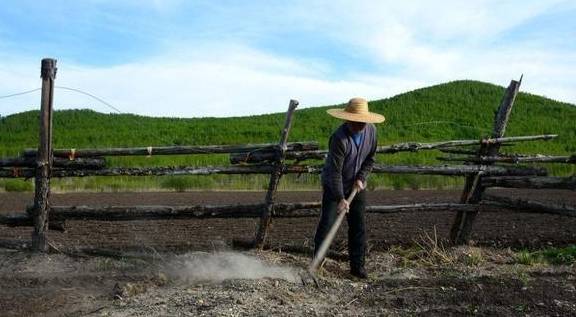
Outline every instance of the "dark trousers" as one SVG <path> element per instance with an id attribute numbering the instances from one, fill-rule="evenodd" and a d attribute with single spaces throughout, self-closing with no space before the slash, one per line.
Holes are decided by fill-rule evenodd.
<path id="1" fill-rule="evenodd" d="M 364 218 L 366 202 L 365 191 L 359 191 L 350 205 L 350 209 L 347 215 L 348 229 L 348 248 L 350 263 L 350 267 L 364 267 L 366 245 L 365 222 Z M 323 193 L 321 214 L 315 237 L 315 254 L 319 249 L 322 242 L 335 221 L 337 217 L 337 211 L 338 201 L 334 200 L 325 189 Z"/>

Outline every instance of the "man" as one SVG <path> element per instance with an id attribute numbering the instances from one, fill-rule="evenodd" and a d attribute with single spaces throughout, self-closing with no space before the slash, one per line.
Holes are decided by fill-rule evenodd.
<path id="1" fill-rule="evenodd" d="M 385 120 L 384 116 L 369 111 L 367 101 L 362 98 L 352 98 L 344 109 L 328 109 L 327 114 L 346 121 L 331 135 L 329 143 L 329 150 L 321 176 L 323 189 L 322 210 L 315 236 L 315 255 L 337 216 L 337 210 L 343 210 L 347 212 L 348 230 L 348 245 L 350 265 L 350 273 L 359 278 L 368 278 L 364 265 L 365 261 L 366 238 L 364 217 L 365 209 L 365 194 L 366 180 L 373 167 L 375 154 L 377 146 L 377 138 L 376 127 L 371 123 L 380 123 Z M 354 187 L 358 187 L 358 192 L 349 206 L 346 199 Z"/>

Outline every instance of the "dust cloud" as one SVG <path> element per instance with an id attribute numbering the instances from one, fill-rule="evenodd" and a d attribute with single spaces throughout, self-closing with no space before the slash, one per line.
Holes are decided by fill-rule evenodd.
<path id="1" fill-rule="evenodd" d="M 171 275 L 175 278 L 191 282 L 219 282 L 232 279 L 261 279 L 266 278 L 286 280 L 292 282 L 297 282 L 300 280 L 298 272 L 295 268 L 284 266 L 279 266 L 266 263 L 254 256 L 233 252 L 218 252 L 216 253 L 190 253 L 176 257 L 167 264 L 167 273 Z"/>

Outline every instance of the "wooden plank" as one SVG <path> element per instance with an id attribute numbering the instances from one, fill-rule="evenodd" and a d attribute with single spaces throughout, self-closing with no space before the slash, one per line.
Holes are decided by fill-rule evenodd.
<path id="1" fill-rule="evenodd" d="M 52 152 L 52 129 L 53 99 L 54 83 L 57 69 L 55 59 L 43 59 L 41 67 L 42 87 L 41 102 L 39 143 L 38 154 L 36 158 L 36 176 L 35 185 L 34 208 L 33 216 L 34 220 L 34 229 L 32 235 L 32 249 L 37 252 L 46 252 L 48 249 L 48 244 L 46 236 L 46 232 L 48 229 L 48 212 L 50 192 L 50 173 L 53 159 Z"/>
<path id="2" fill-rule="evenodd" d="M 430 143 L 425 143 L 409 142 L 377 147 L 377 153 L 384 154 L 392 154 L 400 152 L 415 152 L 423 150 L 437 150 L 449 152 L 457 151 L 452 147 L 463 146 L 489 144 L 498 144 L 502 145 L 514 142 L 521 142 L 542 140 L 546 141 L 556 138 L 558 135 L 550 134 L 546 135 L 524 136 L 494 138 L 490 138 L 478 140 L 458 140 L 442 141 Z M 259 163 L 276 160 L 276 152 L 271 150 L 265 150 L 256 152 L 232 153 L 230 159 L 231 164 L 252 163 Z M 327 150 L 307 150 L 305 151 L 287 151 L 285 159 L 302 161 L 311 159 L 318 160 L 323 160 L 327 154 Z M 458 153 L 473 154 L 477 154 L 477 152 L 463 150 Z"/>
<path id="3" fill-rule="evenodd" d="M 255 238 L 254 246 L 258 249 L 263 249 L 268 234 L 268 230 L 270 225 L 272 216 L 274 212 L 274 203 L 277 187 L 284 170 L 284 159 L 287 148 L 286 146 L 288 137 L 292 122 L 293 114 L 299 103 L 295 100 L 290 100 L 289 107 L 286 116 L 284 127 L 281 134 L 281 138 L 279 144 L 279 158 L 274 164 L 274 169 L 271 174 L 267 193 L 265 199 L 265 207 L 263 208 L 259 226 Z"/>
<path id="4" fill-rule="evenodd" d="M 114 221 L 140 220 L 151 219 L 193 219 L 216 218 L 245 218 L 260 217 L 262 208 L 266 206 L 265 202 L 256 204 L 203 205 L 177 206 L 54 206 L 50 208 L 50 219 L 59 220 L 91 220 Z M 307 210 L 321 207 L 319 202 L 301 202 L 297 203 L 279 203 L 275 204 L 275 215 L 280 215 L 288 217 L 292 216 L 293 212 L 299 210 Z"/>
<path id="5" fill-rule="evenodd" d="M 160 155 L 172 155 L 203 154 L 234 153 L 244 152 L 267 151 L 273 150 L 279 145 L 275 144 L 248 144 L 246 145 L 223 145 L 173 146 L 153 147 L 118 148 L 98 149 L 58 149 L 54 150 L 54 157 L 70 158 L 70 156 L 79 157 L 123 156 L 137 156 Z M 288 151 L 318 150 L 318 142 L 295 142 L 286 145 Z M 38 151 L 31 149 L 26 149 L 23 155 L 26 157 L 35 156 Z"/>
<path id="6" fill-rule="evenodd" d="M 70 220 L 93 221 L 121 221 L 175 219 L 244 218 L 260 218 L 262 208 L 266 206 L 263 202 L 256 204 L 228 205 L 202 205 L 180 206 L 56 206 L 50 207 L 49 218 L 51 231 L 55 226 L 63 228 L 64 222 Z M 372 214 L 387 214 L 405 212 L 457 211 L 458 210 L 473 211 L 477 209 L 479 205 L 450 203 L 418 203 L 414 204 L 392 205 L 375 205 L 366 207 L 366 212 Z M 299 202 L 295 203 L 275 203 L 274 208 L 274 217 L 283 218 L 316 217 L 320 213 L 321 202 Z M 0 215 L 0 224 L 15 227 L 33 225 L 32 217 L 25 213 L 16 213 L 18 214 Z M 27 211 L 31 211 L 31 206 Z"/>
<path id="7" fill-rule="evenodd" d="M 514 164 L 523 163 L 563 163 L 576 164 L 576 154 L 569 156 L 553 156 L 538 154 L 533 155 L 523 155 L 491 156 L 458 157 L 439 157 L 438 159 L 442 161 L 459 161 L 472 162 L 480 164 L 493 163 L 510 163 Z"/>
<path id="8" fill-rule="evenodd" d="M 576 217 L 576 207 L 566 204 L 561 205 L 520 199 L 516 199 L 500 196 L 485 194 L 482 203 L 485 204 L 493 204 L 502 206 L 513 209 L 519 212 L 523 212 L 540 213 L 561 215 L 565 216 Z"/>
<path id="9" fill-rule="evenodd" d="M 576 176 L 566 177 L 543 177 L 521 176 L 501 176 L 499 177 L 486 177 L 482 179 L 482 186 L 487 187 L 521 188 L 540 189 L 559 189 L 576 190 Z"/>
<path id="10" fill-rule="evenodd" d="M 185 175 L 199 175 L 222 174 L 269 174 L 274 168 L 270 165 L 263 165 L 261 166 L 242 166 L 198 167 L 188 167 L 184 166 L 180 167 L 123 167 L 109 168 L 93 170 L 79 169 L 53 169 L 52 173 L 52 177 L 60 178 L 65 177 L 111 176 L 144 176 Z M 16 171 L 13 169 L 0 169 L 0 177 L 9 178 L 30 178 L 33 174 L 33 170 L 23 168 Z"/>
<path id="11" fill-rule="evenodd" d="M 386 214 L 404 212 L 419 212 L 442 211 L 459 211 L 463 210 L 467 212 L 474 211 L 478 208 L 478 205 L 467 204 L 449 203 L 418 203 L 414 204 L 397 205 L 373 206 L 366 206 L 366 213 L 382 214 Z"/>
<path id="12" fill-rule="evenodd" d="M 510 84 L 506 90 L 500 105 L 494 119 L 494 125 L 491 139 L 503 138 L 511 111 L 515 100 L 518 93 L 522 78 L 518 81 L 512 80 Z M 450 239 L 453 244 L 462 244 L 467 243 L 473 224 L 478 212 L 462 212 L 457 213 L 456 217 L 452 226 L 450 234 Z M 479 174 L 476 176 L 467 176 L 460 203 L 470 203 L 474 204 L 479 202 L 484 191 L 484 187 L 481 186 L 481 175 Z M 479 155 L 494 156 L 498 153 L 500 147 L 500 143 L 483 143 L 479 151 Z M 485 163 L 488 165 L 491 163 Z"/>
<path id="13" fill-rule="evenodd" d="M 452 154 L 460 154 L 473 155 L 477 155 L 479 151 L 475 150 L 468 150 L 455 148 L 449 147 L 451 148 L 440 148 L 438 149 L 440 152 Z"/>
<path id="14" fill-rule="evenodd" d="M 104 158 L 78 158 L 74 159 L 54 158 L 53 161 L 53 167 L 58 168 L 65 168 L 88 169 L 98 169 L 103 168 L 107 165 Z M 29 167 L 33 168 L 36 167 L 36 159 L 33 157 L 18 157 L 16 158 L 6 158 L 0 159 L 0 167 Z"/>
<path id="15" fill-rule="evenodd" d="M 57 178 L 68 177 L 111 176 L 140 176 L 187 175 L 235 174 L 270 174 L 277 168 L 272 164 L 263 164 L 261 165 L 245 165 L 210 167 L 168 167 L 112 168 L 92 170 L 76 169 L 52 169 L 52 176 Z M 483 168 L 473 165 L 437 165 L 433 166 L 419 165 L 412 166 L 375 164 L 371 173 L 399 174 L 441 175 L 450 176 L 464 176 L 477 174 Z M 484 166 L 484 174 L 492 176 L 523 176 L 536 175 L 545 176 L 547 172 L 544 168 L 536 168 L 516 166 Z M 321 173 L 322 165 L 283 165 L 282 174 L 301 174 L 305 173 L 316 174 Z M 0 169 L 0 178 L 30 178 L 34 176 L 34 169 Z"/>
<path id="16" fill-rule="evenodd" d="M 11 227 L 34 226 L 34 220 L 31 214 L 32 210 L 32 206 L 28 214 L 23 213 L 19 213 L 0 215 L 0 224 L 6 225 Z M 66 231 L 65 225 L 65 221 L 61 220 L 55 220 L 53 215 L 50 215 L 49 218 L 49 226 L 46 230 L 58 231 L 62 232 Z M 50 214 L 51 209 L 47 212 Z"/>
<path id="17" fill-rule="evenodd" d="M 22 213 L 15 213 L 11 214 L 6 214 L 0 215 L 0 224 L 1 224 L 13 227 L 16 226 L 33 226 L 34 222 L 33 217 L 28 214 Z"/>
<path id="18" fill-rule="evenodd" d="M 372 173 L 399 174 L 410 174 L 433 175 L 458 176 L 474 176 L 481 172 L 485 175 L 503 175 L 516 175 L 520 176 L 525 175 L 547 175 L 546 169 L 542 168 L 521 167 L 511 166 L 486 166 L 464 165 L 448 165 L 426 166 L 413 166 L 391 165 L 384 165 L 378 164 L 373 167 Z"/>
<path id="19" fill-rule="evenodd" d="M 416 143 L 412 142 L 395 144 L 386 146 L 379 146 L 377 149 L 377 153 L 381 153 L 412 152 L 423 150 L 429 150 L 447 148 L 459 146 L 480 145 L 485 145 L 496 144 L 500 145 L 513 142 L 522 142 L 542 140 L 551 140 L 558 136 L 554 134 L 547 134 L 545 135 L 528 136 L 506 137 L 495 137 L 478 140 L 460 140 L 442 141 L 430 143 Z"/>
<path id="20" fill-rule="evenodd" d="M 30 248 L 30 242 L 28 241 L 19 240 L 11 239 L 0 239 L 0 248 L 10 249 L 17 250 L 29 250 Z"/>
<path id="21" fill-rule="evenodd" d="M 242 153 L 234 153 L 230 155 L 230 164 L 250 164 L 268 162 L 273 162 L 278 159 L 277 152 L 269 151 L 258 151 L 260 152 Z M 327 156 L 327 151 L 321 150 L 316 150 L 312 151 L 287 151 L 285 154 L 285 160 L 295 160 L 300 161 L 312 159 L 318 160 L 322 160 Z"/>

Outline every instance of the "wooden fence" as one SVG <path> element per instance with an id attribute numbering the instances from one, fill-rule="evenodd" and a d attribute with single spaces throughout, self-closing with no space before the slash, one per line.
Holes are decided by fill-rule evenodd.
<path id="1" fill-rule="evenodd" d="M 317 216 L 320 202 L 275 203 L 275 195 L 282 176 L 289 173 L 320 173 L 323 165 L 302 165 L 303 161 L 325 159 L 327 152 L 319 149 L 317 142 L 303 142 L 287 143 L 294 114 L 299 102 L 291 99 L 279 142 L 270 144 L 189 146 L 91 149 L 52 149 L 52 106 L 54 82 L 56 73 L 56 60 L 45 58 L 42 62 L 42 91 L 40 125 L 40 143 L 38 149 L 26 149 L 21 157 L 0 159 L 0 178 L 35 178 L 34 204 L 23 214 L 0 216 L 0 223 L 12 226 L 34 226 L 32 237 L 32 248 L 37 251 L 48 251 L 46 232 L 49 228 L 63 231 L 66 220 L 76 219 L 118 221 L 145 219 L 179 219 L 224 217 L 229 218 L 260 217 L 260 223 L 254 239 L 253 247 L 264 248 L 272 217 L 304 217 Z M 375 164 L 372 173 L 445 175 L 466 177 L 466 182 L 459 203 L 437 203 L 433 204 L 417 203 L 406 205 L 368 206 L 367 213 L 387 213 L 444 210 L 452 210 L 457 213 L 449 237 L 454 244 L 467 243 L 476 216 L 481 205 L 489 204 L 529 212 L 536 212 L 576 216 L 575 207 L 560 205 L 546 205 L 532 201 L 514 200 L 483 194 L 487 187 L 529 188 L 542 189 L 550 188 L 576 190 L 576 177 L 549 177 L 546 169 L 515 166 L 522 162 L 550 162 L 576 164 L 576 156 L 561 156 L 500 154 L 499 149 L 502 144 L 554 139 L 557 135 L 545 135 L 504 137 L 511 110 L 522 79 L 510 82 L 495 117 L 492 137 L 475 140 L 454 140 L 429 143 L 410 142 L 377 147 L 377 153 L 387 154 L 433 150 L 466 156 L 454 158 L 440 158 L 445 161 L 464 161 L 462 165 L 410 166 Z M 50 179 L 54 177 L 175 175 L 207 175 L 212 174 L 271 174 L 265 201 L 259 204 L 229 205 L 164 206 L 99 207 L 79 206 L 50 206 Z M 231 165 L 227 166 L 192 167 L 188 166 L 174 167 L 106 168 L 105 156 L 190 155 L 207 153 L 229 153 Z M 477 146 L 476 150 L 462 149 L 463 146 Z M 494 165 L 494 163 L 507 163 L 515 165 Z"/>

